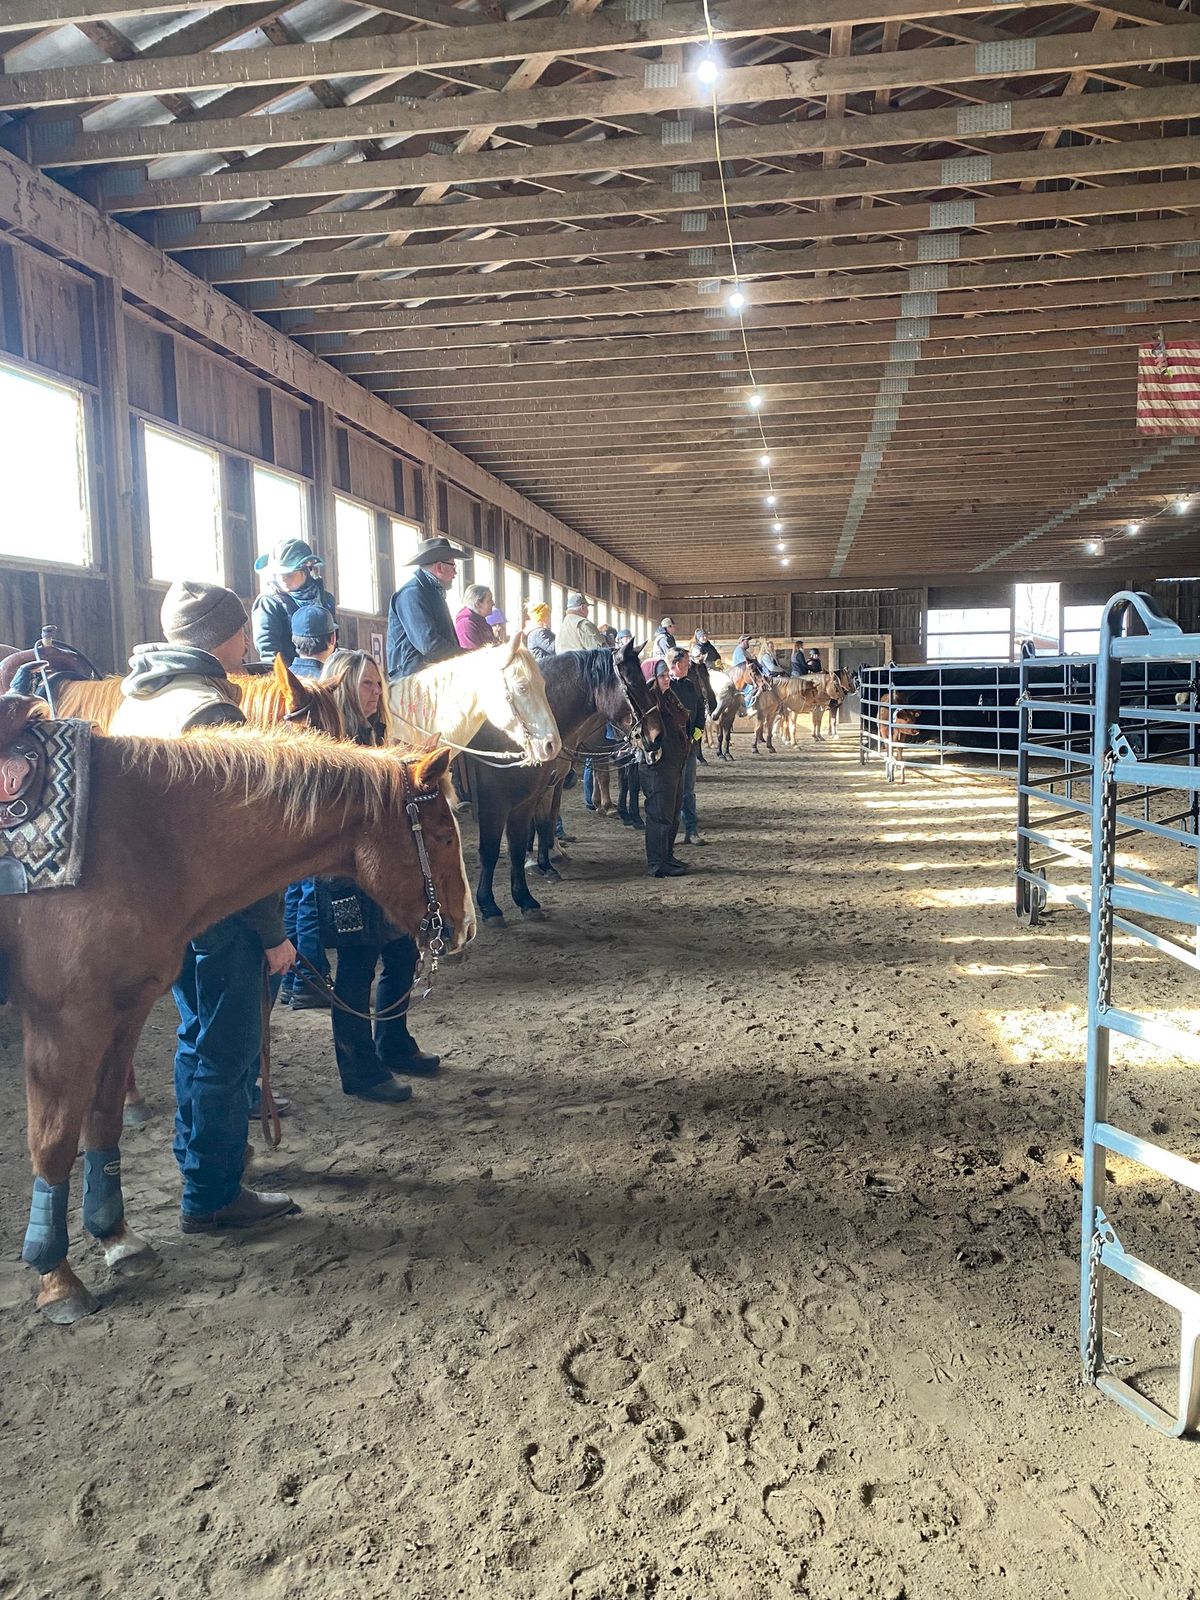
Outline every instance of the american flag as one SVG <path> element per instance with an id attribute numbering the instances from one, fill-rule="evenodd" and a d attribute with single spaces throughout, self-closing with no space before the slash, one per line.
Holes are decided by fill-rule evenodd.
<path id="1" fill-rule="evenodd" d="M 1158 436 L 1200 435 L 1200 342 L 1165 341 L 1161 336 L 1153 343 L 1140 346 L 1138 363 L 1137 428 L 1139 433 Z"/>

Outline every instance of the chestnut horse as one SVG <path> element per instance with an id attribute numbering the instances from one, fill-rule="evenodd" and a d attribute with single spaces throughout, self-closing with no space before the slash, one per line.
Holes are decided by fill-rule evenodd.
<path id="1" fill-rule="evenodd" d="M 333 682 L 298 678 L 278 655 L 271 673 L 230 674 L 230 680 L 240 696 L 239 703 L 248 723 L 261 728 L 287 723 L 341 739 L 345 731 Z M 53 682 L 55 713 L 62 718 L 81 718 L 105 733 L 122 702 L 121 678 L 111 677 L 95 680 L 79 680 L 56 676 Z"/>
<path id="2" fill-rule="evenodd" d="M 80 887 L 0 897 L 0 955 L 7 963 L 11 995 L 22 1020 L 34 1196 L 23 1256 L 41 1275 L 37 1306 L 53 1322 L 70 1323 L 97 1306 L 68 1263 L 67 1215 L 70 1173 L 83 1139 L 85 1224 L 115 1272 L 138 1273 L 156 1265 L 155 1252 L 126 1225 L 119 1181 L 123 1094 L 133 1052 L 152 1005 L 175 981 L 188 939 L 252 901 L 305 876 L 350 876 L 381 906 L 391 925 L 417 939 L 429 908 L 418 842 L 422 837 L 442 915 L 458 949 L 474 934 L 475 920 L 448 790 L 446 752 L 407 761 L 395 751 L 362 749 L 300 732 L 194 731 L 185 739 L 93 737 L 84 880 Z M 39 700 L 12 695 L 0 699 L 0 750 L 46 708 Z"/>

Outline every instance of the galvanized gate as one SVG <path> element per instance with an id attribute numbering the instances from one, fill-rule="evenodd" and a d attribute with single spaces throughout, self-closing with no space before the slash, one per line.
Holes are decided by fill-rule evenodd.
<path id="1" fill-rule="evenodd" d="M 1103 615 L 1095 681 L 1094 726 L 1090 764 L 1090 923 L 1083 1157 L 1080 1350 L 1086 1379 L 1154 1428 L 1177 1437 L 1200 1423 L 1200 1293 L 1138 1257 L 1122 1244 L 1106 1211 L 1108 1155 L 1118 1155 L 1200 1194 L 1200 1164 L 1109 1121 L 1110 1044 L 1114 1033 L 1193 1061 L 1200 1061 L 1200 1036 L 1120 1004 L 1114 990 L 1113 939 L 1118 930 L 1169 959 L 1198 972 L 1197 930 L 1200 925 L 1200 839 L 1194 829 L 1137 817 L 1125 803 L 1146 793 L 1194 796 L 1200 791 L 1200 769 L 1192 754 L 1199 715 L 1193 703 L 1138 707 L 1142 728 L 1136 748 L 1122 723 L 1122 672 L 1126 667 L 1174 663 L 1191 671 L 1200 654 L 1200 635 L 1185 635 L 1146 596 L 1123 592 L 1109 600 Z M 1150 1294 L 1180 1316 L 1178 1394 L 1174 1412 L 1159 1406 L 1105 1366 L 1103 1309 L 1106 1275 L 1112 1273 Z M 1173 883 L 1117 863 L 1118 842 L 1131 834 L 1171 842 L 1185 851 Z M 1122 628 L 1137 623 L 1145 631 L 1125 636 Z"/>

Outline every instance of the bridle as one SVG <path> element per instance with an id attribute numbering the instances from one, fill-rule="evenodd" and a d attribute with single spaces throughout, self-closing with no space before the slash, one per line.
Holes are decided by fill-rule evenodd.
<path id="1" fill-rule="evenodd" d="M 621 765 L 632 759 L 636 760 L 639 754 L 647 765 L 653 765 L 654 751 L 652 742 L 646 738 L 644 724 L 654 706 L 649 706 L 645 712 L 640 711 L 635 702 L 629 685 L 621 673 L 614 654 L 613 668 L 630 721 L 630 728 L 622 730 L 625 738 L 617 745 L 608 744 L 598 749 L 589 749 L 579 746 L 569 748 L 564 746 L 562 752 L 570 761 L 607 757 Z"/>
<path id="2" fill-rule="evenodd" d="M 419 1000 L 426 999 L 431 992 L 445 948 L 445 926 L 421 819 L 421 806 L 440 797 L 440 789 L 414 790 L 407 763 L 401 763 L 405 810 L 421 871 L 426 905 L 416 941 L 419 954 L 418 967 L 411 984 L 404 994 L 385 1009 L 360 1011 L 350 1006 L 337 995 L 324 975 L 301 952 L 296 953 L 301 980 L 326 998 L 331 1006 L 348 1014 L 373 1023 L 392 1019 L 406 1009 L 414 995 Z"/>

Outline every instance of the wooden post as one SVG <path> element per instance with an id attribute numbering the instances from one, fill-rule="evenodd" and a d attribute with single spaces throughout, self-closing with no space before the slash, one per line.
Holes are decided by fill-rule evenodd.
<path id="1" fill-rule="evenodd" d="M 98 422 L 95 457 L 99 467 L 97 476 L 104 541 L 104 558 L 110 585 L 114 664 L 121 669 L 141 635 L 134 500 L 134 473 L 127 379 L 123 297 L 118 277 L 96 277 L 96 329 L 98 404 Z"/>

